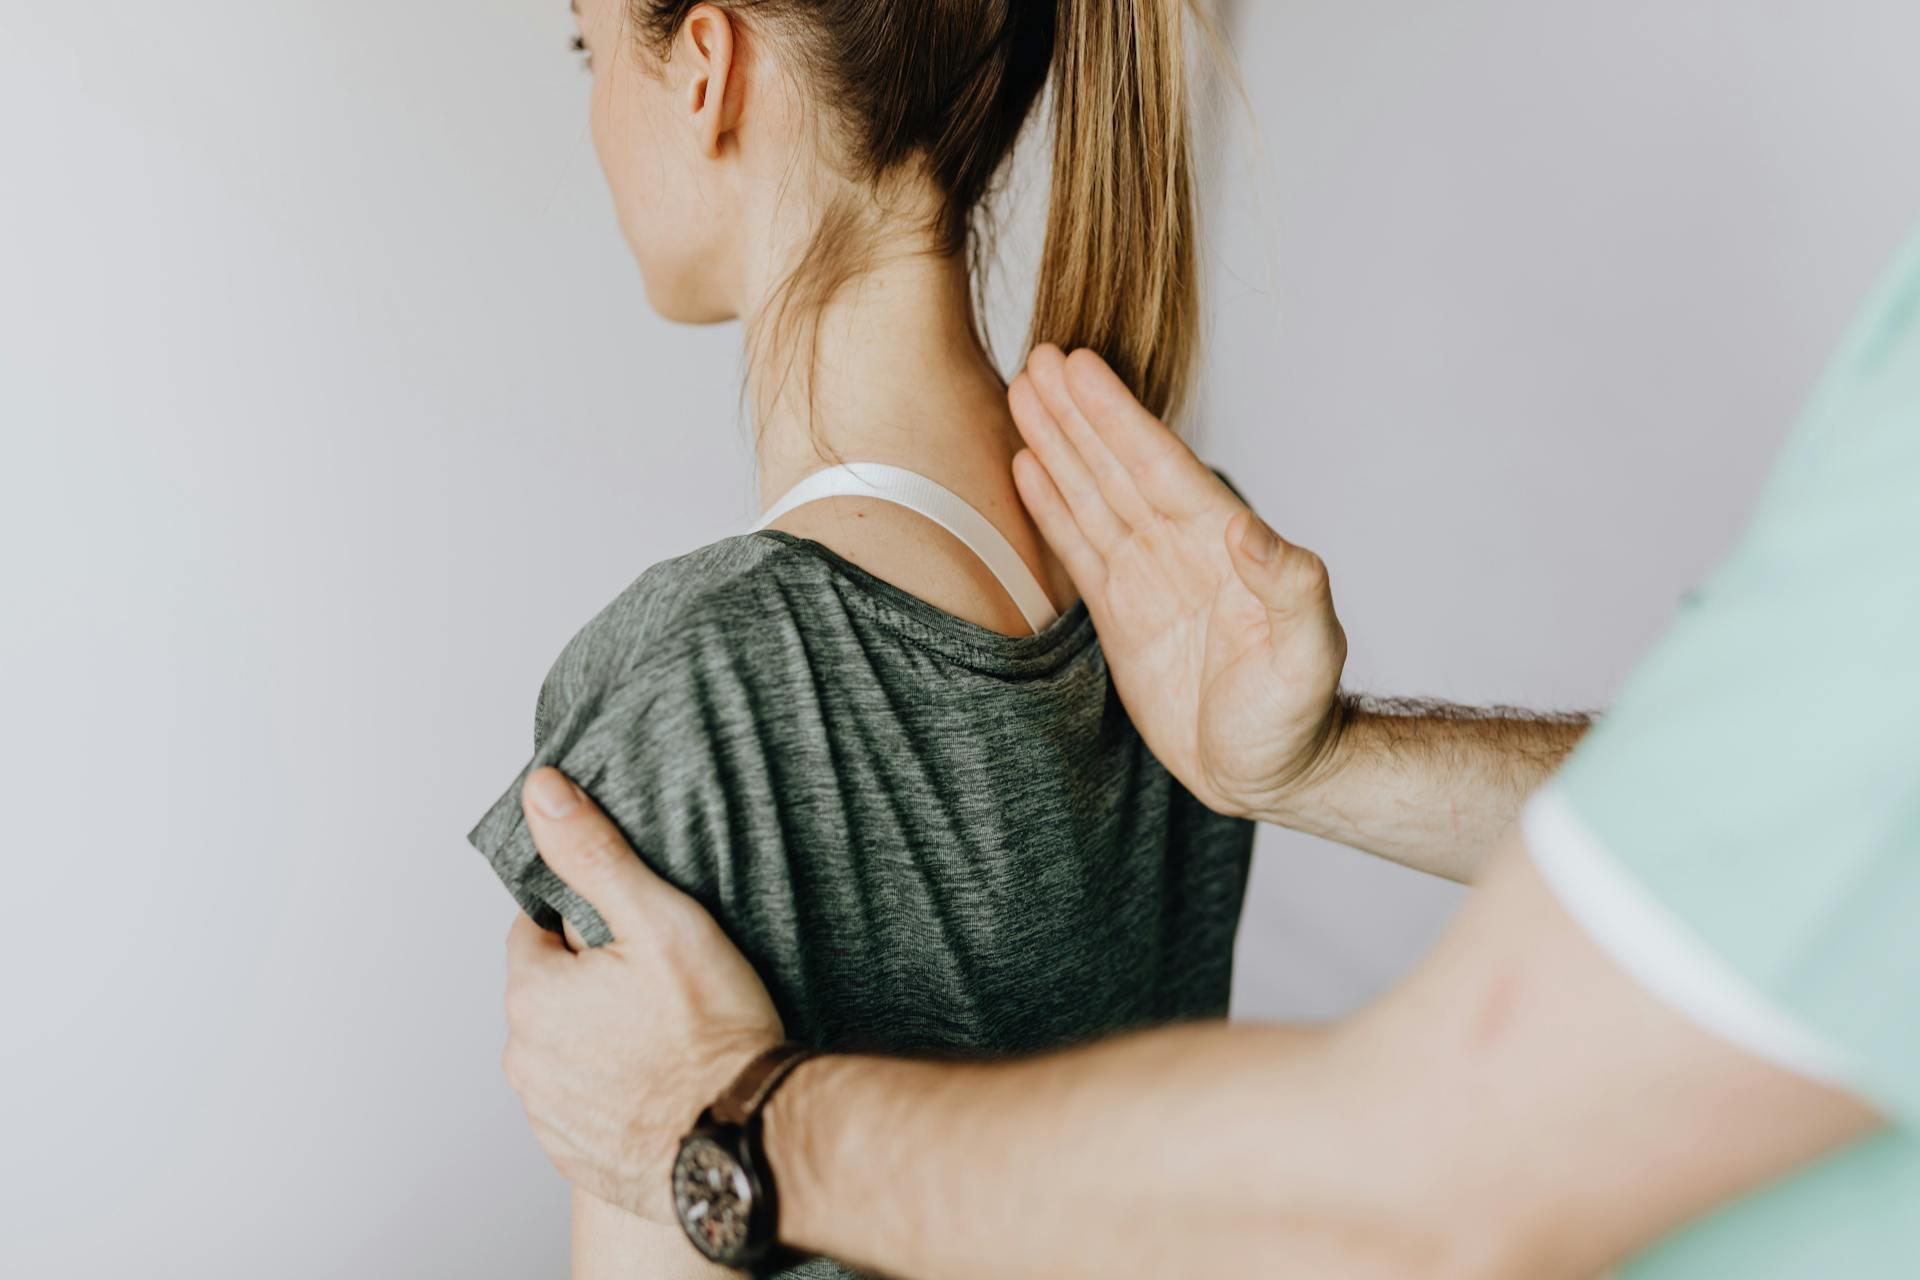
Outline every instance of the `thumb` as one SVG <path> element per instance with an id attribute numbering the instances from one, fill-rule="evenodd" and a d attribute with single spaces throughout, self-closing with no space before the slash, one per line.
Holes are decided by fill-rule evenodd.
<path id="1" fill-rule="evenodd" d="M 1287 615 L 1323 606 L 1330 595 L 1327 571 L 1320 557 L 1279 537 L 1266 523 L 1249 510 L 1237 514 L 1229 523 L 1225 535 L 1230 561 L 1243 584 L 1272 614 Z"/>
<path id="2" fill-rule="evenodd" d="M 556 768 L 544 766 L 531 772 L 522 791 L 523 808 L 535 846 L 550 869 L 596 910 L 618 941 L 646 935 L 664 900 L 682 895 L 643 862 L 619 829 L 582 790 Z"/>

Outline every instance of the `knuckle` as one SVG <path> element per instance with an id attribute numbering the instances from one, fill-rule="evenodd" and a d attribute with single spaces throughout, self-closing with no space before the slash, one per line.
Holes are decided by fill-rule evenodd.
<path id="1" fill-rule="evenodd" d="M 1311 590 L 1318 591 L 1327 588 L 1330 582 L 1330 576 L 1327 566 L 1320 556 L 1310 550 L 1298 549 L 1295 564 L 1295 572 L 1302 587 Z"/>
<path id="2" fill-rule="evenodd" d="M 602 873 L 618 864 L 618 860 L 629 853 L 629 847 L 616 832 L 603 825 L 590 832 L 581 842 L 580 849 L 583 863 L 593 872 Z"/>
<path id="3" fill-rule="evenodd" d="M 650 913 L 645 929 L 635 938 L 622 940 L 628 947 L 628 954 L 646 964 L 671 965 L 682 959 L 701 956 L 711 949 L 710 937 L 704 930 L 710 923 L 702 912 L 677 904 L 664 904 Z"/>
<path id="4" fill-rule="evenodd" d="M 662 896 L 658 903 L 659 915 L 663 923 L 681 942 L 707 941 L 717 927 L 710 913 L 694 898 L 681 892 Z"/>

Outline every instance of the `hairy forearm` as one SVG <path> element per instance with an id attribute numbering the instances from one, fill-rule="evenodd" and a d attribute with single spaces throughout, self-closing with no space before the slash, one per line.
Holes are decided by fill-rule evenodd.
<path id="1" fill-rule="evenodd" d="M 891 1274 L 918 1278 L 1295 1274 L 1339 1278 L 1486 1274 L 1460 1257 L 1459 1206 L 1448 1199 L 1437 1157 L 1410 1146 L 1404 1070 L 1327 1030 L 1198 1024 L 1134 1036 L 1043 1058 L 997 1065 L 832 1057 L 805 1065 L 775 1101 L 769 1114 L 770 1157 L 781 1181 L 783 1234 L 798 1246 Z"/>
<path id="2" fill-rule="evenodd" d="M 1466 883 L 1476 878 L 1486 850 L 1514 819 L 1525 799 L 1557 769 L 1593 722 L 1585 713 L 1545 714 L 1503 707 L 1471 708 L 1439 702 L 1342 696 L 1333 731 L 1318 763 L 1258 818 L 1354 847 L 1430 873 Z"/>
<path id="3" fill-rule="evenodd" d="M 963 1065 L 832 1057 L 805 1063 L 769 1108 L 767 1136 L 789 1242 L 875 1270 L 925 1280 L 967 1277 L 1298 1275 L 1334 1280 L 1586 1280 L 1700 1214 L 1884 1125 L 1858 1098 L 1750 1055 L 1636 985 L 1571 921 L 1511 833 L 1452 928 L 1413 974 L 1374 1005 L 1333 1028 L 1197 1024 L 1144 1033 L 1023 1062 Z"/>

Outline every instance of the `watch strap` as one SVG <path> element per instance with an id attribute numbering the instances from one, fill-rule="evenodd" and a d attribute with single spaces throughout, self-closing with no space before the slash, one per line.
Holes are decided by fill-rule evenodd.
<path id="1" fill-rule="evenodd" d="M 793 1070 L 815 1052 L 807 1046 L 789 1041 L 768 1048 L 748 1062 L 710 1109 L 713 1119 L 718 1123 L 745 1127 L 764 1108 L 774 1092 Z"/>

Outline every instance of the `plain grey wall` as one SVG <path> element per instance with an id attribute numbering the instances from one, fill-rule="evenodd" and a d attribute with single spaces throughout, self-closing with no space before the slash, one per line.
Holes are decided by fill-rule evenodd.
<path id="1" fill-rule="evenodd" d="M 566 1205 L 498 1074 L 500 946 L 511 907 L 461 836 L 527 756 L 535 686 L 565 639 L 649 562 L 737 529 L 751 494 L 736 398 L 736 333 L 674 329 L 648 315 L 594 170 L 564 4 L 471 0 L 0 4 L 0 654 L 10 826 L 0 1048 L 0 1271 L 13 1275 L 398 1276 L 556 1274 Z M 1362 688 L 1568 707 L 1603 701 L 1686 589 L 1725 547 L 1839 328 L 1920 207 L 1920 82 L 1911 73 L 1920 17 L 1909 0 L 1642 0 L 1582 7 L 1501 0 L 1240 0 L 1234 34 L 1260 136 L 1228 110 L 1210 191 L 1213 342 L 1201 441 L 1282 529 L 1328 556 Z M 1376 994 L 1436 935 L 1459 892 L 1309 840 L 1268 833 L 1242 936 L 1241 1014 L 1332 1016 Z"/>

